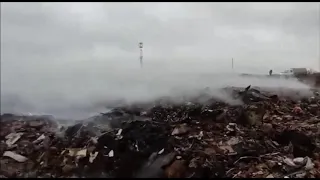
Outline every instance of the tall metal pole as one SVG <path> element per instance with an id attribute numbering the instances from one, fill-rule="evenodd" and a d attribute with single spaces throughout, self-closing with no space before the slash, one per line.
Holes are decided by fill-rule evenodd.
<path id="1" fill-rule="evenodd" d="M 234 61 L 232 57 L 232 69 L 234 69 Z"/>
<path id="2" fill-rule="evenodd" d="M 142 69 L 143 63 L 143 43 L 141 42 L 139 43 L 140 53 L 140 65 Z"/>
<path id="3" fill-rule="evenodd" d="M 318 46 L 319 46 L 318 50 L 318 54 L 319 58 L 318 56 L 319 62 L 319 73 L 320 71 L 320 5 L 319 3 L 318 10 L 318 24 L 319 22 L 318 27 L 318 32 L 319 30 L 318 35 Z"/>

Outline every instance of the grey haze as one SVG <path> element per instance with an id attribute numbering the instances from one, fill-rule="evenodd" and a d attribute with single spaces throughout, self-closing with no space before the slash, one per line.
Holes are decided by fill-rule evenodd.
<path id="1" fill-rule="evenodd" d="M 214 88 L 230 85 L 239 86 L 256 85 L 306 87 L 296 81 L 274 80 L 265 80 L 216 75 L 220 73 L 230 74 L 236 72 L 259 73 L 268 73 L 269 68 L 277 72 L 292 67 L 307 67 L 319 69 L 320 29 L 320 3 L 170 3 L 10 3 L 1 3 L 1 112 L 40 113 L 51 114 L 63 117 L 77 118 L 104 111 L 104 103 L 122 98 L 130 102 L 152 100 L 161 96 L 179 94 L 178 90 L 191 91 L 208 86 Z M 141 40 L 144 44 L 144 68 L 140 69 L 138 44 Z M 235 70 L 231 70 L 231 58 L 234 58 Z"/>

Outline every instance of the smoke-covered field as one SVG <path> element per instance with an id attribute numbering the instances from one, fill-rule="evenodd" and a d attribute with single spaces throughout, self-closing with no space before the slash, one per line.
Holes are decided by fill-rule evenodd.
<path id="1" fill-rule="evenodd" d="M 209 86 L 211 94 L 230 103 L 240 103 L 233 100 L 219 89 L 229 86 L 239 86 L 243 87 L 248 85 L 264 87 L 278 88 L 288 88 L 307 89 L 307 86 L 293 79 L 288 80 L 284 79 L 263 78 L 251 77 L 239 77 L 238 72 L 224 71 L 228 67 L 223 67 L 208 63 L 197 64 L 196 62 L 179 63 L 179 61 L 160 63 L 146 63 L 142 69 L 139 66 L 138 61 L 128 63 L 121 62 L 113 63 L 86 61 L 87 62 L 62 64 L 53 63 L 44 65 L 40 63 L 36 64 L 9 66 L 3 65 L 1 68 L 1 113 L 21 113 L 44 114 L 50 114 L 60 118 L 82 119 L 107 110 L 105 107 L 119 101 L 128 103 L 141 102 L 150 102 L 164 96 L 170 96 L 172 100 L 176 100 L 183 95 L 190 96 L 197 93 L 201 89 Z"/>

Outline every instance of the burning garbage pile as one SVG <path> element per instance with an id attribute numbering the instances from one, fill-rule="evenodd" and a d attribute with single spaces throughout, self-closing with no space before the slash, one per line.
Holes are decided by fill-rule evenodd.
<path id="1" fill-rule="evenodd" d="M 238 90 L 233 88 L 229 89 L 234 97 L 243 101 L 243 105 L 229 105 L 223 102 L 213 100 L 208 103 L 202 103 L 190 102 L 178 104 L 157 104 L 151 108 L 129 107 L 117 108 L 110 112 L 68 127 L 60 126 L 58 122 L 47 116 L 21 116 L 6 114 L 1 115 L 0 149 L 1 161 L 0 177 L 50 177 L 54 178 L 63 177 L 136 177 L 153 178 L 157 177 L 172 178 L 186 177 L 191 178 L 221 177 L 244 178 L 257 177 L 268 178 L 320 178 L 320 96 L 316 93 L 311 97 L 294 100 L 248 87 Z"/>

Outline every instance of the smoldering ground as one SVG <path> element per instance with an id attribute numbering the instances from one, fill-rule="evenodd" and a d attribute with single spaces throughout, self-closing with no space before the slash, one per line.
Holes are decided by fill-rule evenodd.
<path id="1" fill-rule="evenodd" d="M 107 108 L 120 102 L 130 103 L 145 102 L 151 102 L 164 96 L 169 97 L 173 101 L 181 101 L 182 96 L 186 97 L 195 95 L 208 86 L 210 95 L 227 102 L 231 104 L 239 104 L 240 102 L 233 99 L 228 95 L 219 90 L 224 87 L 231 86 L 244 87 L 250 85 L 278 89 L 279 92 L 284 88 L 302 89 L 300 95 L 309 95 L 308 86 L 293 79 L 260 78 L 254 77 L 241 77 L 238 73 L 222 71 L 209 64 L 204 64 L 196 66 L 197 62 L 181 64 L 174 61 L 169 63 L 159 63 L 151 62 L 145 63 L 144 67 L 140 68 L 138 62 L 125 64 L 117 62 L 103 62 L 99 61 L 83 62 L 76 62 L 78 63 L 42 65 L 40 63 L 33 68 L 26 66 L 22 68 L 16 67 L 14 71 L 2 71 L 1 82 L 1 113 L 18 113 L 49 114 L 60 118 L 81 119 L 107 111 Z"/>

